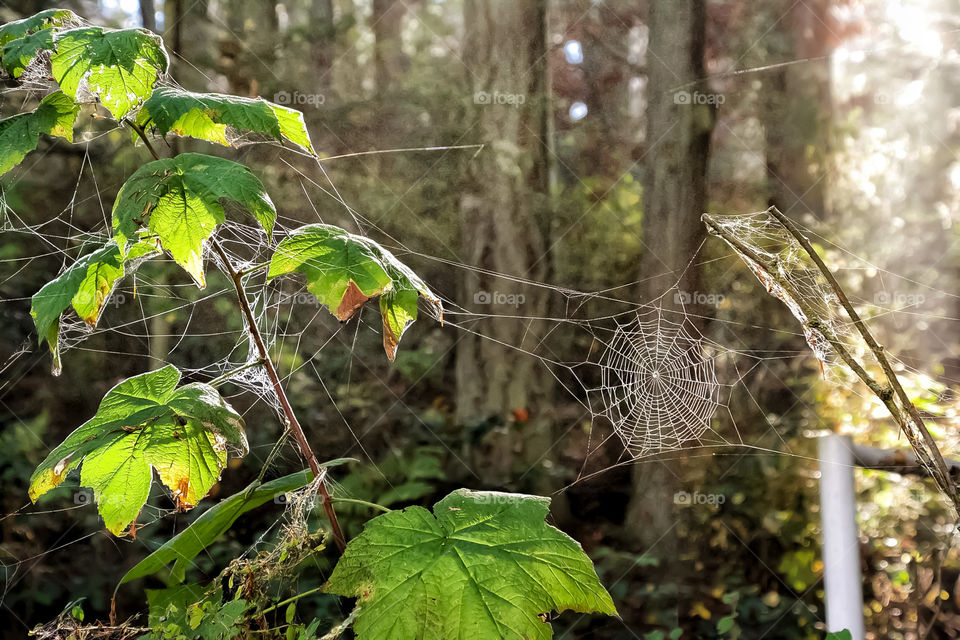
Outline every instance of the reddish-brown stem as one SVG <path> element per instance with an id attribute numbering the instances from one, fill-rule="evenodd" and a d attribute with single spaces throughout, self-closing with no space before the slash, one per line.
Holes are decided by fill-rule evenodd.
<path id="1" fill-rule="evenodd" d="M 229 257 L 215 238 L 212 242 L 213 248 L 220 258 L 235 287 L 239 305 L 244 316 L 247 328 L 252 337 L 260 358 L 259 362 L 266 370 L 285 417 L 287 428 L 293 433 L 301 453 L 306 460 L 315 478 L 319 479 L 318 492 L 321 498 L 322 506 L 331 524 L 332 534 L 339 550 L 344 551 L 346 547 L 346 542 L 333 506 L 332 498 L 328 490 L 321 467 L 291 406 L 256 322 L 242 283 L 245 271 L 235 269 Z M 142 128 L 130 120 L 123 121 L 139 136 L 155 159 L 160 160 L 159 155 Z"/>
<path id="2" fill-rule="evenodd" d="M 212 242 L 213 249 L 220 258 L 235 287 L 239 304 L 250 334 L 279 401 L 286 420 L 286 425 L 294 436 L 299 448 L 315 477 L 319 479 L 318 490 L 323 508 L 330 522 L 333 538 L 341 553 L 346 547 L 346 543 L 319 463 L 292 408 L 258 327 L 242 283 L 243 273 L 234 267 L 229 257 L 215 238 Z"/>

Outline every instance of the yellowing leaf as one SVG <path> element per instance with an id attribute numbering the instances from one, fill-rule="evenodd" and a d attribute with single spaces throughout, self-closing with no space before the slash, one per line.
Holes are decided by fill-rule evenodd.
<path id="1" fill-rule="evenodd" d="M 163 248 L 191 275 L 198 286 L 204 287 L 203 248 L 205 242 L 226 216 L 220 199 L 233 200 L 255 215 L 269 238 L 276 218 L 276 210 L 262 184 L 247 167 L 229 160 L 197 153 L 184 153 L 175 157 L 151 162 L 138 169 L 121 188 L 113 208 L 113 228 L 122 255 L 126 257 L 133 241 L 142 229 L 155 234 Z"/>
<path id="2" fill-rule="evenodd" d="M 150 95 L 157 80 L 168 68 L 168 58 L 159 37 L 144 29 L 111 30 L 98 27 L 84 27 L 61 32 L 54 36 L 55 51 L 51 57 L 52 75 L 66 94 L 77 100 L 86 89 L 96 97 L 119 120 Z"/>
<path id="3" fill-rule="evenodd" d="M 169 87 L 157 88 L 137 114 L 137 123 L 145 127 L 154 126 L 162 136 L 169 132 L 206 140 L 227 146 L 239 146 L 240 142 L 274 141 L 279 142 L 286 140 L 302 147 L 310 153 L 314 152 L 301 112 L 297 111 L 259 99 L 254 99 L 211 93 L 195 93 Z"/>
<path id="4" fill-rule="evenodd" d="M 243 456 L 248 450 L 241 417 L 209 385 L 196 383 L 177 388 L 181 373 L 171 365 L 161 369 L 127 379 L 116 386 L 105 395 L 95 416 L 71 433 L 37 468 L 31 478 L 29 494 L 33 501 L 60 484 L 68 473 L 82 464 L 80 485 L 92 488 L 106 527 L 119 536 L 136 518 L 149 494 L 153 467 L 180 508 L 189 509 L 211 489 L 226 464 L 229 448 Z"/>
<path id="5" fill-rule="evenodd" d="M 35 111 L 16 115 L 0 121 L 0 174 L 5 173 L 21 162 L 28 153 L 36 149 L 41 134 L 60 137 L 73 142 L 73 128 L 79 108 L 75 102 L 61 92 L 56 92 L 45 97 Z"/>
<path id="6" fill-rule="evenodd" d="M 32 297 L 31 312 L 37 330 L 39 343 L 46 339 L 54 357 L 55 373 L 59 372 L 58 334 L 59 316 L 71 305 L 80 318 L 93 328 L 97 325 L 104 305 L 112 293 L 117 282 L 127 273 L 135 269 L 140 260 L 159 253 L 155 244 L 140 241 L 132 248 L 126 264 L 122 261 L 119 249 L 115 242 L 111 241 L 99 249 L 81 257 L 56 278 L 45 285 Z"/>
<path id="7" fill-rule="evenodd" d="M 322 224 L 311 224 L 299 228 L 278 244 L 270 263 L 268 279 L 295 272 L 305 275 L 308 290 L 341 322 L 348 320 L 369 299 L 380 296 L 384 347 L 387 357 L 392 361 L 395 357 L 397 346 L 403 334 L 418 315 L 418 302 L 420 295 L 433 307 L 438 316 L 442 319 L 442 305 L 439 299 L 415 273 L 379 244 L 367 238 L 352 234 L 338 227 Z"/>

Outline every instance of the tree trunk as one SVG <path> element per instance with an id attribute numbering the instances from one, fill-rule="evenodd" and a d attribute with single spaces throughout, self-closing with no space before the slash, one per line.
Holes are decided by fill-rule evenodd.
<path id="1" fill-rule="evenodd" d="M 485 142 L 485 148 L 471 160 L 461 199 L 461 260 L 477 268 L 539 281 L 547 271 L 545 236 L 541 224 L 548 208 L 549 170 L 546 142 L 549 131 L 548 93 L 546 68 L 546 0 L 519 0 L 508 3 L 490 3 L 483 0 L 466 0 L 464 10 L 466 30 L 463 59 L 468 72 L 469 138 Z M 543 290 L 475 271 L 466 273 L 461 281 L 461 294 L 469 310 L 488 315 L 469 325 L 478 335 L 466 331 L 457 346 L 456 364 L 458 421 L 475 429 L 493 463 L 476 470 L 488 482 L 503 483 L 516 472 L 523 474 L 549 446 L 549 419 L 543 399 L 552 378 L 537 359 L 510 347 L 535 351 L 542 329 L 536 322 L 495 317 L 499 315 L 542 317 L 547 305 Z"/>
<path id="2" fill-rule="evenodd" d="M 310 48 L 314 71 L 316 75 L 316 91 L 326 99 L 332 84 L 332 70 L 335 32 L 333 14 L 333 5 L 332 0 L 313 0 L 310 22 L 314 36 L 311 40 Z"/>
<path id="3" fill-rule="evenodd" d="M 374 34 L 374 83 L 378 96 L 382 98 L 392 85 L 407 68 L 408 61 L 402 50 L 402 33 L 403 19 L 406 9 L 405 3 L 399 0 L 373 0 L 371 19 L 371 28 Z"/>
<path id="4" fill-rule="evenodd" d="M 142 24 L 144 28 L 154 32 L 156 32 L 156 15 L 155 4 L 153 0 L 140 0 L 140 8 Z"/>
<path id="5" fill-rule="evenodd" d="M 642 299 L 654 300 L 677 281 L 679 291 L 696 292 L 701 289 L 700 273 L 696 267 L 686 268 L 706 235 L 700 217 L 707 205 L 706 172 L 710 141 L 715 116 L 712 105 L 694 96 L 709 93 L 709 87 L 702 83 L 706 9 L 702 0 L 651 0 L 649 7 L 648 99 L 646 136 L 647 150 L 643 187 L 643 233 L 645 253 L 641 263 L 641 278 L 645 283 Z M 673 495 L 677 488 L 674 474 L 664 462 L 649 461 L 634 466 L 633 495 L 627 511 L 626 534 L 646 549 L 656 543 L 654 554 L 669 550 L 670 530 L 675 520 Z M 675 305 L 675 296 L 670 294 L 661 301 L 666 306 Z"/>
<path id="6" fill-rule="evenodd" d="M 764 121 L 766 136 L 766 162 L 769 203 L 791 217 L 808 212 L 821 219 L 825 213 L 825 176 L 828 172 L 829 133 L 832 117 L 830 60 L 826 58 L 834 44 L 830 0 L 813 0 L 807 3 L 784 3 L 785 18 L 779 22 L 782 33 L 771 41 L 784 43 L 778 58 L 785 61 L 810 59 L 802 64 L 790 65 L 773 70 L 764 87 Z"/>

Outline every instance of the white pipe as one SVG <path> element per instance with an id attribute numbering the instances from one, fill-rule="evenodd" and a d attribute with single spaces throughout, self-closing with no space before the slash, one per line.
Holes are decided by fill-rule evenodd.
<path id="1" fill-rule="evenodd" d="M 821 438 L 819 443 L 821 506 L 826 617 L 827 630 L 833 632 L 849 630 L 854 640 L 865 638 L 862 598 L 863 580 L 861 573 L 858 532 L 856 521 L 856 493 L 854 483 L 854 466 L 853 445 L 850 437 L 830 434 Z"/>

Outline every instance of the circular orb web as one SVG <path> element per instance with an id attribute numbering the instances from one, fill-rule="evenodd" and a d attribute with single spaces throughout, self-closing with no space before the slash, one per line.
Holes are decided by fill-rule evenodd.
<path id="1" fill-rule="evenodd" d="M 602 359 L 602 396 L 606 414 L 625 447 L 635 457 L 679 449 L 686 443 L 699 440 L 710 427 L 711 420 L 719 404 L 719 384 L 716 377 L 713 359 L 705 356 L 701 339 L 693 336 L 685 325 L 666 321 L 657 313 L 645 318 L 639 316 L 627 324 L 618 326 Z"/>

